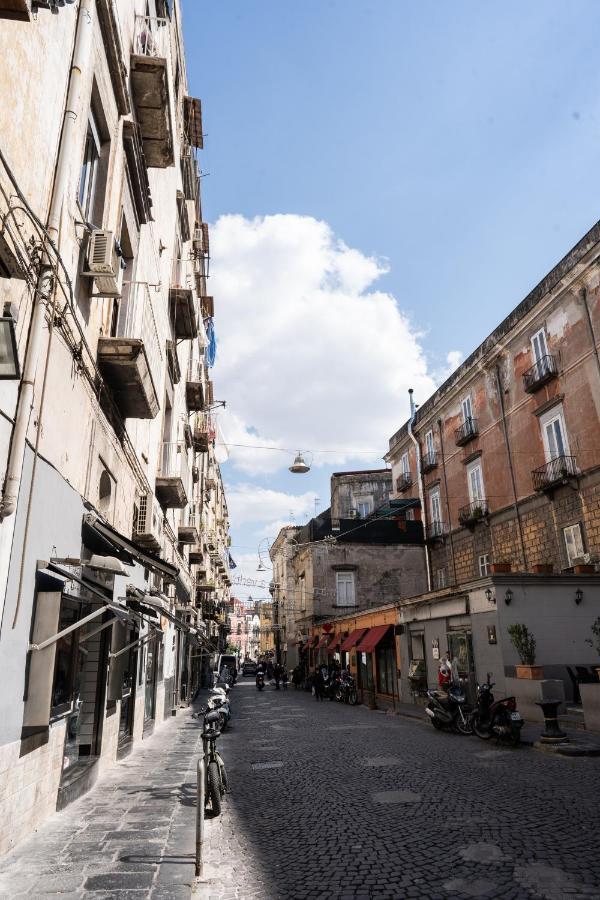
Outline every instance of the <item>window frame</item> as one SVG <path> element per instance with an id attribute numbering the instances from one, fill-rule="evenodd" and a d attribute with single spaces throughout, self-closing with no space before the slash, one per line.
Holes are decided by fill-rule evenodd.
<path id="1" fill-rule="evenodd" d="M 563 408 L 561 404 L 549 410 L 539 418 L 546 463 L 563 456 L 571 456 L 567 431 Z M 560 434 L 564 452 L 553 455 L 549 444 L 547 428 L 557 422 L 560 422 Z"/>
<path id="2" fill-rule="evenodd" d="M 96 197 L 97 176 L 101 157 L 101 148 L 102 144 L 93 111 L 89 109 L 83 157 L 81 166 L 77 197 L 79 207 L 86 222 L 91 220 Z"/>
<path id="3" fill-rule="evenodd" d="M 429 492 L 429 508 L 431 519 L 431 523 L 442 523 L 441 491 L 438 485 Z M 437 504 L 438 510 L 438 517 L 435 516 L 434 508 Z"/>
<path id="4" fill-rule="evenodd" d="M 433 430 L 431 428 L 425 435 L 425 440 L 426 454 L 432 457 L 435 453 L 435 447 Z"/>
<path id="5" fill-rule="evenodd" d="M 470 504 L 482 501 L 486 499 L 485 488 L 485 484 L 483 476 L 483 470 L 480 457 L 467 466 L 467 484 Z M 479 496 L 475 496 L 473 492 L 473 487 L 472 476 L 475 471 L 479 471 L 479 482 L 480 492 Z"/>
<path id="6" fill-rule="evenodd" d="M 401 466 L 401 474 L 405 476 L 410 476 L 410 454 L 408 450 L 402 454 L 400 462 Z"/>
<path id="7" fill-rule="evenodd" d="M 436 585 L 436 590 L 441 590 L 447 587 L 447 575 L 445 567 L 441 567 L 436 569 L 435 575 Z"/>
<path id="8" fill-rule="evenodd" d="M 356 580 L 354 571 L 336 571 L 336 606 L 341 607 L 356 607 Z M 348 587 L 351 586 L 351 602 L 347 602 L 348 598 Z M 341 585 L 345 585 L 343 593 L 347 596 L 342 597 Z"/>
<path id="9" fill-rule="evenodd" d="M 491 570 L 490 553 L 485 553 L 478 556 L 478 568 L 480 577 L 486 577 L 491 574 Z"/>
<path id="10" fill-rule="evenodd" d="M 547 337 L 545 327 L 543 326 L 531 336 L 530 340 L 532 348 L 533 358 L 533 362 L 539 364 L 545 356 L 549 355 Z M 544 352 L 538 357 L 536 349 L 536 341 L 537 339 L 538 345 L 543 344 Z M 539 340 L 541 335 L 541 341 Z"/>
<path id="11" fill-rule="evenodd" d="M 465 424 L 473 419 L 473 406 L 471 394 L 467 394 L 461 401 L 461 408 L 463 420 L 463 424 Z M 468 413 L 466 412 L 468 407 Z"/>
<path id="12" fill-rule="evenodd" d="M 356 501 L 356 508 L 359 518 L 365 518 L 369 516 L 373 510 L 373 506 L 372 502 L 370 498 L 364 500 L 360 500 Z M 361 510 L 361 506 L 366 508 L 366 512 L 364 514 Z"/>
<path id="13" fill-rule="evenodd" d="M 586 552 L 581 523 L 574 523 L 570 525 L 563 527 L 562 530 L 566 556 L 569 568 L 574 565 L 574 560 L 583 557 Z M 569 547 L 567 539 L 567 532 L 572 532 L 573 534 L 576 528 L 579 536 L 579 541 L 581 548 L 581 553 L 576 553 L 573 557 L 569 552 Z"/>

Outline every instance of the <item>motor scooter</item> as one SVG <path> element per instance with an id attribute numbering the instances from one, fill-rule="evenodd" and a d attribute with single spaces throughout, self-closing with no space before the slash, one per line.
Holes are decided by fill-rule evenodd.
<path id="1" fill-rule="evenodd" d="M 519 745 L 521 730 L 524 723 L 521 715 L 516 708 L 516 700 L 514 696 L 507 697 L 496 701 L 492 692 L 495 683 L 490 681 L 490 673 L 488 673 L 486 682 L 477 686 L 477 704 L 471 715 L 471 721 L 474 733 L 483 740 L 487 740 L 494 736 L 499 740 L 505 740 L 515 746 Z"/>
<path id="2" fill-rule="evenodd" d="M 451 684 L 447 691 L 435 690 L 426 691 L 429 701 L 424 711 L 429 717 L 434 728 L 438 729 L 449 728 L 463 735 L 469 735 L 473 733 L 473 727 L 471 721 L 471 712 L 466 703 L 466 695 L 461 684 Z"/>
<path id="3" fill-rule="evenodd" d="M 224 732 L 231 717 L 231 708 L 229 700 L 224 693 L 219 690 L 215 690 L 211 692 L 212 696 L 208 700 L 207 706 L 210 711 L 214 710 L 218 712 L 220 717 L 220 730 Z"/>
<path id="4" fill-rule="evenodd" d="M 263 691 L 265 683 L 265 678 L 264 673 L 260 672 L 259 671 L 256 675 L 256 686 L 259 691 Z"/>

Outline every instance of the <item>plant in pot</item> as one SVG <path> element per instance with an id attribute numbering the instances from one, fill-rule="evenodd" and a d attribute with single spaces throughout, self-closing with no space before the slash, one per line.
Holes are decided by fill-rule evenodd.
<path id="1" fill-rule="evenodd" d="M 533 635 L 524 624 L 517 623 L 508 626 L 508 632 L 511 642 L 515 648 L 519 657 L 521 664 L 515 667 L 516 677 L 519 678 L 539 680 L 543 678 L 543 667 L 535 665 L 536 653 L 536 642 Z"/>
<path id="2" fill-rule="evenodd" d="M 579 683 L 579 689 L 583 708 L 586 730 L 594 732 L 600 732 L 600 667 L 596 667 L 596 671 L 599 677 L 599 681 L 595 683 Z M 585 641 L 595 649 L 600 658 L 600 618 L 599 616 L 591 626 L 592 638 Z"/>

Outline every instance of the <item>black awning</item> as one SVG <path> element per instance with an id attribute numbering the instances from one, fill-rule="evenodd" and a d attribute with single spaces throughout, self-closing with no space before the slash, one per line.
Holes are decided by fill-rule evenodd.
<path id="1" fill-rule="evenodd" d="M 118 555 L 118 550 L 124 551 L 131 556 L 132 560 L 137 562 L 149 569 L 173 580 L 177 577 L 179 569 L 122 535 L 93 513 L 89 513 L 84 516 L 83 524 L 101 536 L 112 545 L 111 555 Z"/>
<path id="2" fill-rule="evenodd" d="M 112 592 L 108 592 L 103 589 L 101 585 L 94 585 L 88 580 L 64 569 L 54 562 L 50 561 L 44 571 L 56 574 L 62 577 L 65 582 L 74 581 L 83 587 L 98 599 L 105 604 L 111 603 L 113 600 Z"/>

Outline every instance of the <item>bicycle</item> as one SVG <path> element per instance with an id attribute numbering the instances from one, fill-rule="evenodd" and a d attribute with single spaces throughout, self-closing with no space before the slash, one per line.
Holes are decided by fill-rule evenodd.
<path id="1" fill-rule="evenodd" d="M 216 747 L 216 742 L 221 733 L 219 726 L 221 717 L 217 710 L 211 711 L 204 707 L 197 713 L 192 714 L 194 718 L 203 717 L 203 729 L 202 733 L 203 753 L 205 765 L 205 809 L 209 804 L 214 818 L 221 814 L 221 801 L 223 796 L 228 790 L 228 780 L 224 761 Z"/>

